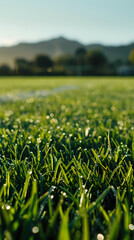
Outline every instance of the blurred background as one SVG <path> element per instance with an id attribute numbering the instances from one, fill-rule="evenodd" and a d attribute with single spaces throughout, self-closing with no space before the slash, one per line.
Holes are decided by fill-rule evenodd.
<path id="1" fill-rule="evenodd" d="M 48 0 L 44 0 L 33 1 L 29 0 L 21 2 L 17 0 L 8 0 L 0 2 L 0 75 L 4 76 L 11 75 L 67 75 L 77 76 L 100 75 L 121 75 L 130 76 L 134 75 L 134 33 L 133 29 L 134 17 L 133 11 L 134 7 L 134 0 L 115 0 L 111 1 L 103 0 L 102 1 L 96 0 L 93 1 L 89 0 L 58 0 L 51 2 Z"/>

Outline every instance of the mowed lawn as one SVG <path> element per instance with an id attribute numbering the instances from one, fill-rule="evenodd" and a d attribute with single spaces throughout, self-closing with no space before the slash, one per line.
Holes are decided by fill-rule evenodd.
<path id="1" fill-rule="evenodd" d="M 88 78 L 84 77 L 75 78 L 61 77 L 50 78 L 36 77 L 27 78 L 25 77 L 13 78 L 0 78 L 0 240 L 31 240 L 36 239 L 40 240 L 49 239 L 67 240 L 71 239 L 75 240 L 104 240 L 130 240 L 134 239 L 134 159 L 134 78 L 92 77 Z"/>

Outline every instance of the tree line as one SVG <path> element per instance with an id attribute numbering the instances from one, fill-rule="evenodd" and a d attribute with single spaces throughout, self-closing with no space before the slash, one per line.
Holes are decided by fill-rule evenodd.
<path id="1" fill-rule="evenodd" d="M 14 62 L 14 69 L 5 64 L 0 66 L 0 75 L 4 76 L 13 75 L 21 76 L 36 75 L 75 75 L 79 76 L 98 75 L 134 75 L 134 48 L 131 52 L 127 61 L 125 63 L 120 59 L 113 62 L 109 62 L 103 52 L 98 50 L 87 51 L 83 48 L 78 48 L 73 55 L 66 55 L 53 59 L 46 55 L 37 55 L 34 59 L 30 61 L 26 59 L 22 58 L 16 58 Z"/>

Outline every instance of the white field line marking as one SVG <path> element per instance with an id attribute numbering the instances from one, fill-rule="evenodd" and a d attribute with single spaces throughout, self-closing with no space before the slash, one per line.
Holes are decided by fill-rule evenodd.
<path id="1" fill-rule="evenodd" d="M 23 100 L 30 98 L 33 98 L 46 97 L 54 94 L 57 93 L 63 92 L 69 90 L 73 90 L 78 89 L 78 86 L 75 86 L 71 85 L 73 86 L 66 85 L 68 86 L 63 86 L 56 88 L 55 88 L 51 90 L 40 90 L 25 92 L 20 92 L 17 94 L 11 94 L 1 95 L 0 98 L 0 102 L 14 101 Z"/>

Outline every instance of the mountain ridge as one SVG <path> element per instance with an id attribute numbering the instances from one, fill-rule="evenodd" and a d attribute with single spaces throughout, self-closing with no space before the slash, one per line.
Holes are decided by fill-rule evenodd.
<path id="1" fill-rule="evenodd" d="M 26 42 L 21 42 L 12 46 L 4 46 L 0 47 L 0 65 L 4 64 L 8 64 L 13 67 L 15 58 L 24 58 L 28 60 L 32 60 L 36 55 L 40 54 L 44 54 L 48 55 L 53 59 L 60 56 L 68 54 L 74 54 L 76 50 L 80 47 L 84 47 L 87 51 L 96 49 L 102 51 L 106 56 L 108 60 L 112 62 L 113 61 L 120 59 L 124 61 L 128 61 L 127 60 L 131 51 L 134 47 L 134 42 L 124 45 L 126 44 L 121 44 L 116 46 L 112 45 L 98 44 L 100 43 L 85 44 L 80 42 L 76 40 L 72 40 L 62 37 L 57 37 L 59 38 L 54 38 L 49 40 L 33 42 L 34 43 Z"/>

